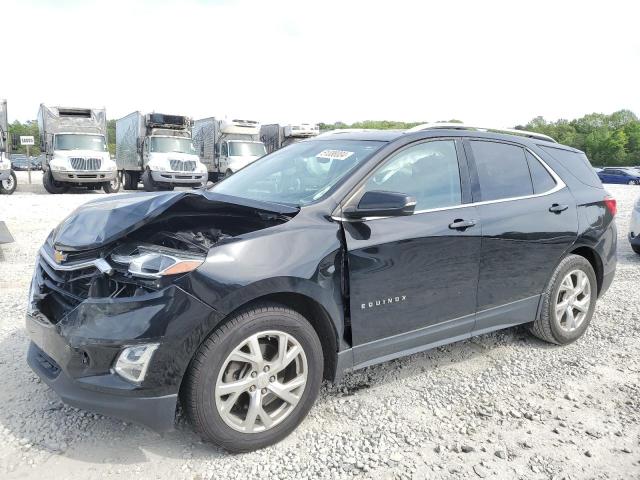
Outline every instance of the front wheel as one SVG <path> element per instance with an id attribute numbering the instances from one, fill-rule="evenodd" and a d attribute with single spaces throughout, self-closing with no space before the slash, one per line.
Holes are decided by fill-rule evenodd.
<path id="1" fill-rule="evenodd" d="M 189 368 L 182 393 L 186 411 L 197 431 L 205 438 L 232 452 L 245 452 L 269 446 L 281 440 L 294 430 L 307 415 L 317 396 L 321 384 L 323 367 L 322 347 L 314 329 L 302 315 L 288 308 L 275 304 L 265 304 L 235 315 L 209 336 L 198 350 Z"/>
<path id="2" fill-rule="evenodd" d="M 55 181 L 51 172 L 51 170 L 47 170 L 43 175 L 43 185 L 46 191 L 51 194 L 61 194 L 66 192 L 70 188 L 63 183 Z"/>
<path id="3" fill-rule="evenodd" d="M 143 174 L 142 175 L 142 181 L 144 190 L 148 192 L 152 192 L 157 190 L 158 189 L 157 185 L 153 179 L 149 170 L 145 170 Z"/>
<path id="4" fill-rule="evenodd" d="M 118 192 L 120 188 L 120 180 L 119 175 L 116 175 L 113 181 L 107 182 L 103 184 L 103 189 L 105 193 L 109 194 Z"/>
<path id="5" fill-rule="evenodd" d="M 16 190 L 17 184 L 17 180 L 15 172 L 11 169 L 9 178 L 1 181 L 0 184 L 0 194 L 12 194 Z"/>
<path id="6" fill-rule="evenodd" d="M 586 330 L 592 318 L 597 298 L 597 283 L 595 274 L 591 265 L 584 257 L 576 255 L 567 255 L 556 268 L 543 294 L 543 300 L 540 318 L 536 319 L 530 327 L 530 331 L 539 338 L 548 342 L 558 344 L 568 344 L 580 338 Z"/>
<path id="7" fill-rule="evenodd" d="M 628 185 L 637 185 L 638 183 L 638 181 L 636 180 L 629 180 L 628 183 Z"/>

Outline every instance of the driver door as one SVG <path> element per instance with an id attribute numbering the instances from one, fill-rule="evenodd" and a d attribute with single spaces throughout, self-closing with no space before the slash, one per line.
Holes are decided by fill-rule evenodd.
<path id="1" fill-rule="evenodd" d="M 414 214 L 407 216 L 368 218 L 360 221 L 342 221 L 348 252 L 350 299 L 354 362 L 358 366 L 374 363 L 449 341 L 469 337 L 474 324 L 481 241 L 481 227 L 476 206 L 465 205 L 471 201 L 468 172 L 461 144 L 453 139 L 436 139 L 411 145 L 395 153 L 375 171 L 344 206 L 356 205 L 365 191 L 393 191 L 413 196 L 417 202 Z"/>

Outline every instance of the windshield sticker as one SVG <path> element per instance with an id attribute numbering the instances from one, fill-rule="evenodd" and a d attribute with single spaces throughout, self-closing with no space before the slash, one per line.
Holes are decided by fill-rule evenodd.
<path id="1" fill-rule="evenodd" d="M 354 154 L 354 152 L 341 150 L 324 150 L 317 154 L 316 158 L 328 159 L 333 160 L 344 160 L 348 158 Z"/>

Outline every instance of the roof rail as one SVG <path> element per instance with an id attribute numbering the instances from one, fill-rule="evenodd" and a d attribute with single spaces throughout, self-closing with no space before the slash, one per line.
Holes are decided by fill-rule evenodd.
<path id="1" fill-rule="evenodd" d="M 358 132 L 365 132 L 370 131 L 373 129 L 353 128 L 345 128 L 343 129 L 335 129 L 323 132 L 320 133 L 317 137 L 334 135 L 335 134 L 349 133 Z"/>
<path id="2" fill-rule="evenodd" d="M 432 129 L 454 129 L 463 130 L 486 131 L 524 136 L 530 138 L 557 143 L 557 141 L 548 135 L 524 130 L 504 128 L 486 127 L 480 127 L 458 123 L 446 123 L 429 123 L 421 124 L 407 130 L 405 132 L 414 132 Z"/>

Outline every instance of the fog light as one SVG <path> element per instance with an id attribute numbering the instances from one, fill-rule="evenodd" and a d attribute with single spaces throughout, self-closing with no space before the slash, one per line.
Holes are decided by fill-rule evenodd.
<path id="1" fill-rule="evenodd" d="M 140 383 L 144 380 L 149 364 L 154 352 L 158 348 L 159 344 L 145 344 L 128 347 L 122 350 L 115 364 L 114 370 L 125 379 L 135 383 Z"/>

